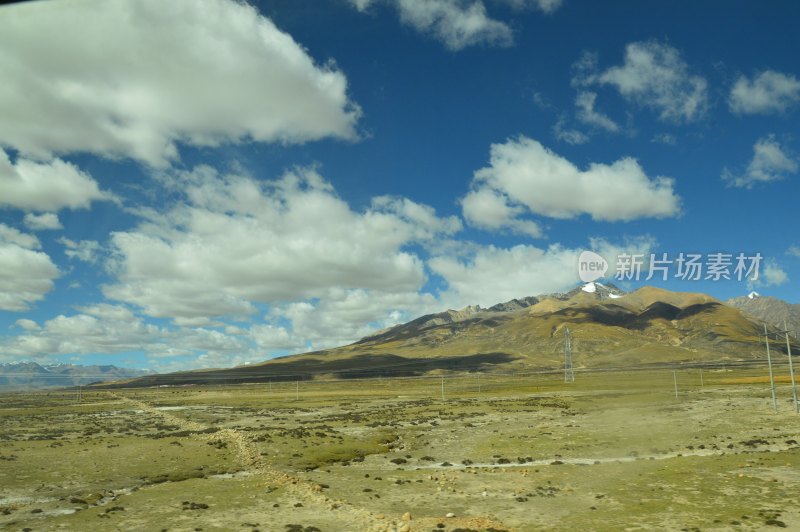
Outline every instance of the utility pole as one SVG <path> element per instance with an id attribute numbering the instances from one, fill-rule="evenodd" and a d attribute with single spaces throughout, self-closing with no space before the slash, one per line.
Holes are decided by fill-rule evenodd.
<path id="1" fill-rule="evenodd" d="M 798 405 L 798 400 L 796 387 L 795 382 L 795 377 L 793 368 L 793 364 L 791 350 L 789 338 L 789 333 L 787 325 L 784 320 L 784 331 L 787 348 L 787 353 L 789 360 L 789 365 L 791 380 L 793 399 L 796 413 L 800 412 Z"/>
<path id="2" fill-rule="evenodd" d="M 773 405 L 775 412 L 778 410 L 777 405 L 775 385 L 769 345 L 769 339 L 766 322 L 764 326 L 764 334 L 767 353 L 769 371 L 771 392 Z"/>
<path id="3" fill-rule="evenodd" d="M 678 392 L 677 381 L 676 372 L 674 369 L 673 373 L 674 389 L 675 394 L 675 398 L 678 399 Z"/>
<path id="4" fill-rule="evenodd" d="M 565 330 L 565 338 L 564 351 L 565 359 L 564 382 L 567 383 L 574 382 L 575 378 L 572 360 L 572 353 L 571 332 L 567 327 Z"/>
<path id="5" fill-rule="evenodd" d="M 296 400 L 300 401 L 299 400 L 299 381 L 296 381 Z"/>
<path id="6" fill-rule="evenodd" d="M 444 393 L 444 376 L 442 376 L 441 379 L 441 398 L 443 402 L 445 398 Z"/>

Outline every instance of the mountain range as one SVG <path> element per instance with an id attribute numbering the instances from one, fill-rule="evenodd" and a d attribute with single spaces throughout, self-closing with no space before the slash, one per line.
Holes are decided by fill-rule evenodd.
<path id="1" fill-rule="evenodd" d="M 762 296 L 756 292 L 752 292 L 748 295 L 729 299 L 726 303 L 763 322 L 777 329 L 790 331 L 790 335 L 797 336 L 800 331 L 800 304 L 791 304 L 777 298 L 769 296 Z"/>
<path id="2" fill-rule="evenodd" d="M 112 365 L 93 365 L 89 366 L 66 364 L 42 365 L 32 361 L 6 364 L 0 364 L 0 390 L 21 390 L 68 387 L 144 376 L 153 373 L 148 371 L 116 367 Z"/>
<path id="3" fill-rule="evenodd" d="M 601 369 L 650 366 L 739 364 L 762 361 L 765 357 L 762 322 L 753 315 L 705 294 L 674 292 L 648 286 L 627 294 L 611 284 L 587 283 L 568 292 L 516 299 L 487 308 L 473 306 L 422 316 L 409 322 L 379 331 L 352 344 L 336 348 L 273 359 L 263 363 L 227 369 L 203 370 L 149 376 L 105 386 L 148 386 L 162 384 L 183 384 L 253 382 L 307 379 L 415 375 L 454 371 L 512 372 L 553 370 L 563 367 L 564 335 L 569 328 L 572 337 L 573 363 L 576 369 Z M 777 342 L 773 347 L 776 354 L 786 349 Z M 792 348 L 796 354 L 800 352 L 799 345 Z"/>

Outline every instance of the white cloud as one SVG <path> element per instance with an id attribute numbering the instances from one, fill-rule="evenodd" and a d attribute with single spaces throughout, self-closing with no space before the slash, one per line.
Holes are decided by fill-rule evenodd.
<path id="1" fill-rule="evenodd" d="M 542 236 L 541 228 L 535 222 L 528 220 L 522 220 L 517 217 L 524 213 L 524 208 L 518 205 L 512 205 L 510 199 L 504 193 L 486 187 L 471 190 L 461 201 L 464 218 L 472 225 L 481 229 L 494 230 L 509 229 L 513 232 L 537 238 Z"/>
<path id="2" fill-rule="evenodd" d="M 381 293 L 373 291 L 332 289 L 323 297 L 308 301 L 298 301 L 275 307 L 266 317 L 267 321 L 252 324 L 247 328 L 221 324 L 217 328 L 187 327 L 168 328 L 149 323 L 126 306 L 103 303 L 76 308 L 77 314 L 56 316 L 40 325 L 28 319 L 17 320 L 16 325 L 25 331 L 21 335 L 0 341 L 0 351 L 16 357 L 80 354 L 113 354 L 129 352 L 145 352 L 153 366 L 163 371 L 175 371 L 188 368 L 228 366 L 267 359 L 272 355 L 335 347 L 352 342 L 379 329 L 399 323 L 438 308 L 433 297 L 415 292 L 399 293 Z"/>
<path id="3" fill-rule="evenodd" d="M 765 261 L 764 265 L 760 272 L 759 279 L 754 282 L 750 282 L 749 284 L 756 287 L 761 286 L 779 286 L 789 282 L 788 274 L 777 263 L 774 259 L 770 259 Z"/>
<path id="4" fill-rule="evenodd" d="M 765 284 L 769 286 L 779 286 L 788 282 L 788 275 L 783 269 L 776 264 L 767 263 L 763 273 Z"/>
<path id="5" fill-rule="evenodd" d="M 39 240 L 36 236 L 20 232 L 20 231 L 15 228 L 8 226 L 4 224 L 0 224 L 0 242 L 2 242 L 15 245 L 25 249 L 40 249 L 41 245 Z"/>
<path id="6" fill-rule="evenodd" d="M 743 174 L 735 174 L 726 168 L 722 171 L 722 178 L 732 186 L 748 189 L 759 183 L 766 183 L 783 179 L 789 174 L 795 174 L 798 170 L 798 161 L 786 153 L 772 135 L 759 139 L 753 146 L 754 155 Z"/>
<path id="7" fill-rule="evenodd" d="M 25 214 L 23 222 L 25 226 L 32 230 L 56 230 L 63 228 L 56 213 L 44 213 L 39 215 L 32 213 Z"/>
<path id="8" fill-rule="evenodd" d="M 595 92 L 581 91 L 576 98 L 575 104 L 578 109 L 577 116 L 579 120 L 587 124 L 604 129 L 610 132 L 615 132 L 619 131 L 619 126 L 612 120 L 604 114 L 595 110 L 595 103 L 597 95 Z"/>
<path id="9" fill-rule="evenodd" d="M 0 223 L 0 310 L 13 311 L 26 311 L 32 303 L 42 300 L 47 293 L 52 290 L 54 281 L 59 275 L 59 270 L 46 253 L 36 250 L 41 246 L 37 238 L 31 235 L 24 234 L 13 228 Z"/>
<path id="10" fill-rule="evenodd" d="M 585 133 L 575 129 L 569 129 L 565 127 L 564 119 L 559 119 L 553 127 L 553 133 L 556 139 L 567 143 L 571 145 L 577 145 L 584 144 L 589 141 L 589 136 Z"/>
<path id="11" fill-rule="evenodd" d="M 297 352 L 304 351 L 307 345 L 305 339 L 300 337 L 285 327 L 277 326 L 269 324 L 261 324 L 250 327 L 249 333 L 258 348 L 270 351 L 279 350 L 285 350 Z"/>
<path id="12" fill-rule="evenodd" d="M 800 246 L 795 245 L 791 245 L 787 250 L 787 254 L 800 258 Z"/>
<path id="13" fill-rule="evenodd" d="M 95 263 L 99 260 L 102 247 L 97 241 L 89 240 L 74 241 L 64 237 L 57 240 L 65 247 L 64 251 L 65 255 L 71 259 L 75 259 L 90 263 Z"/>
<path id="14" fill-rule="evenodd" d="M 248 345 L 241 340 L 215 330 L 195 328 L 181 328 L 172 330 L 147 323 L 126 307 L 103 303 L 96 305 L 78 308 L 79 313 L 71 315 L 59 315 L 45 322 L 40 326 L 34 322 L 24 323 L 20 319 L 17 323 L 27 331 L 23 334 L 9 339 L 2 346 L 4 351 L 14 356 L 37 356 L 63 354 L 111 354 L 143 350 L 147 355 L 157 358 L 202 354 L 208 356 L 224 354 L 228 355 L 248 349 Z"/>
<path id="15" fill-rule="evenodd" d="M 432 207 L 414 202 L 406 198 L 386 196 L 380 196 L 372 200 L 373 211 L 395 216 L 405 223 L 412 229 L 412 236 L 414 240 L 422 242 L 432 240 L 443 234 L 452 234 L 462 230 L 461 220 L 454 216 L 443 218 L 438 217 Z"/>
<path id="16" fill-rule="evenodd" d="M 458 51 L 470 46 L 479 45 L 510 46 L 513 41 L 513 32 L 507 24 L 492 18 L 488 15 L 484 3 L 480 0 L 384 0 L 380 3 L 391 4 L 397 11 L 402 22 L 420 32 L 432 35 L 452 51 Z M 362 12 L 366 11 L 381 0 L 350 0 L 351 4 L 358 10 Z M 543 4 L 550 5 L 554 0 L 542 0 Z"/>
<path id="17" fill-rule="evenodd" d="M 161 167 L 178 156 L 177 142 L 200 146 L 214 146 L 224 142 L 301 142 L 328 137 L 356 139 L 354 128 L 360 111 L 347 97 L 347 78 L 331 64 L 317 66 L 304 48 L 246 3 L 229 0 L 199 0 L 191 3 L 150 0 L 111 0 L 74 2 L 35 2 L 6 8 L 0 20 L 0 71 L 4 72 L 0 93 L 0 144 L 43 158 L 52 153 L 88 152 L 113 157 L 130 157 Z"/>
<path id="18" fill-rule="evenodd" d="M 554 153 L 536 141 L 523 136 L 491 147 L 490 166 L 476 171 L 470 194 L 465 199 L 465 217 L 469 220 L 476 220 L 484 226 L 491 226 L 491 218 L 481 212 L 495 212 L 498 220 L 527 212 L 550 217 L 566 219 L 588 213 L 594 220 L 613 221 L 626 221 L 647 217 L 669 217 L 679 214 L 680 199 L 673 191 L 673 180 L 665 177 L 649 178 L 633 158 L 623 158 L 611 164 L 593 163 L 584 171 L 566 159 Z M 477 208 L 485 198 L 485 203 L 491 207 Z M 502 200 L 505 204 L 505 209 L 501 214 Z"/>
<path id="19" fill-rule="evenodd" d="M 570 85 L 575 88 L 587 87 L 597 82 L 597 73 L 599 60 L 598 53 L 584 50 L 578 59 L 571 66 L 572 75 Z"/>
<path id="20" fill-rule="evenodd" d="M 759 114 L 780 113 L 800 101 L 800 82 L 796 77 L 771 70 L 766 70 L 751 80 L 744 76 L 740 76 L 731 89 L 729 100 L 729 105 L 732 112 L 744 114 Z"/>
<path id="21" fill-rule="evenodd" d="M 515 298 L 563 291 L 574 287 L 578 281 L 578 259 L 581 249 L 571 249 L 555 244 L 545 249 L 527 245 L 519 245 L 509 248 L 490 246 L 475 249 L 467 257 L 449 256 L 433 257 L 429 262 L 431 269 L 443 277 L 448 285 L 448 290 L 441 295 L 442 302 L 452 308 L 460 308 L 469 304 L 479 304 L 484 307 Z M 616 245 L 604 239 L 591 239 L 586 249 L 595 250 L 611 264 L 607 276 L 613 276 L 616 269 L 616 257 L 622 252 L 648 254 L 655 241 L 649 237 L 639 237 Z"/>
<path id="22" fill-rule="evenodd" d="M 376 293 L 416 292 L 426 280 L 422 259 L 403 248 L 414 243 L 425 243 L 440 234 L 451 234 L 461 227 L 455 218 L 438 218 L 430 208 L 399 198 L 379 198 L 364 212 L 354 212 L 314 170 L 297 170 L 274 182 L 233 175 L 221 176 L 206 166 L 192 172 L 170 176 L 175 191 L 186 196 L 165 214 L 150 214 L 151 219 L 133 231 L 112 233 L 110 245 L 113 254 L 109 267 L 119 280 L 103 289 L 107 297 L 139 306 L 150 316 L 189 319 L 248 315 L 255 311 L 254 302 L 273 304 L 324 297 L 332 289 L 361 289 Z"/>
<path id="23" fill-rule="evenodd" d="M 359 11 L 365 11 L 372 5 L 377 1 L 375 0 L 349 0 L 352 5 Z"/>
<path id="24" fill-rule="evenodd" d="M 28 319 L 20 319 L 15 322 L 15 325 L 27 331 L 33 331 L 39 329 L 39 325 L 35 321 Z"/>
<path id="25" fill-rule="evenodd" d="M 534 0 L 534 4 L 541 10 L 546 13 L 551 13 L 555 11 L 560 8 L 563 3 L 563 0 Z"/>
<path id="26" fill-rule="evenodd" d="M 549 14 L 554 12 L 560 8 L 563 3 L 563 0 L 502 0 L 515 9 L 527 9 L 531 8 L 540 10 L 544 13 Z"/>
<path id="27" fill-rule="evenodd" d="M 687 65 L 676 48 L 654 41 L 629 43 L 626 47 L 624 65 L 610 68 L 602 73 L 597 73 L 597 57 L 593 54 L 585 54 L 573 67 L 574 73 L 573 86 L 609 85 L 614 86 L 622 96 L 642 106 L 651 108 L 659 112 L 659 118 L 665 121 L 677 122 L 692 121 L 702 117 L 705 113 L 708 105 L 707 82 L 703 77 L 691 74 Z"/>
<path id="28" fill-rule="evenodd" d="M 118 321 L 122 322 L 126 321 L 133 322 L 138 319 L 130 309 L 124 306 L 105 303 L 76 307 L 76 310 L 84 314 L 98 318 L 102 318 L 114 321 Z"/>
<path id="29" fill-rule="evenodd" d="M 678 142 L 676 138 L 673 134 L 667 133 L 658 133 L 651 138 L 651 142 L 659 144 L 670 145 L 674 145 Z"/>
<path id="30" fill-rule="evenodd" d="M 506 24 L 488 17 L 483 3 L 479 1 L 455 0 L 396 0 L 396 6 L 403 22 L 422 32 L 431 33 L 444 43 L 447 48 L 456 51 L 472 45 L 481 44 L 508 46 L 513 42 L 513 35 L 511 30 Z"/>
<path id="31" fill-rule="evenodd" d="M 438 301 L 430 294 L 421 294 L 415 291 L 394 292 L 356 289 L 346 290 L 333 288 L 317 301 L 298 301 L 278 307 L 272 313 L 272 318 L 282 318 L 290 322 L 292 327 L 291 342 L 299 343 L 303 341 L 308 349 L 325 349 L 348 344 L 384 328 L 408 321 L 420 315 L 440 310 Z"/>
<path id="32" fill-rule="evenodd" d="M 480 0 L 349 0 L 350 4 L 360 12 L 367 12 L 377 4 L 387 4 L 393 6 L 398 13 L 402 22 L 422 33 L 430 34 L 440 41 L 450 50 L 457 51 L 474 45 L 511 46 L 514 40 L 512 28 L 506 23 L 489 16 L 484 1 Z M 515 10 L 528 9 L 536 9 L 546 14 L 554 13 L 562 4 L 564 0 L 501 0 Z"/>
<path id="33" fill-rule="evenodd" d="M 13 164 L 5 151 L 0 148 L 0 207 L 5 206 L 24 210 L 43 211 L 57 211 L 64 208 L 76 209 L 89 207 L 92 201 L 112 199 L 111 195 L 100 190 L 93 178 L 73 165 L 59 159 L 54 159 L 48 162 L 37 162 L 19 157 Z M 1 130 L 6 121 L 0 121 Z M 0 96 L 0 108 L 3 104 L 3 100 Z"/>

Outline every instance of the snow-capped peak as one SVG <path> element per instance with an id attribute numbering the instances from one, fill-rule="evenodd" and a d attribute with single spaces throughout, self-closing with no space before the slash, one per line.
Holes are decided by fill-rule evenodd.
<path id="1" fill-rule="evenodd" d="M 597 291 L 597 287 L 595 283 L 593 282 L 589 282 L 584 285 L 583 284 L 582 290 L 585 292 L 590 293 L 594 293 Z"/>
<path id="2" fill-rule="evenodd" d="M 747 297 L 750 299 L 754 299 L 761 296 L 760 295 L 760 294 L 754 291 L 753 291 L 749 293 Z"/>

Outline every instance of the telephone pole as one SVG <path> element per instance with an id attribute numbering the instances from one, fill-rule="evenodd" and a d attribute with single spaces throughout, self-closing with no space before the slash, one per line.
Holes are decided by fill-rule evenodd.
<path id="1" fill-rule="evenodd" d="M 564 350 L 565 360 L 564 383 L 570 383 L 575 381 L 572 359 L 572 339 L 570 330 L 566 327 L 565 332 L 565 339 Z"/>
<path id="2" fill-rule="evenodd" d="M 789 333 L 787 325 L 784 320 L 784 331 L 787 349 L 787 353 L 789 361 L 789 367 L 790 371 L 791 381 L 793 400 L 795 408 L 796 413 L 800 412 L 800 408 L 798 405 L 798 400 L 794 374 L 792 358 L 791 349 L 789 338 Z"/>
<path id="3" fill-rule="evenodd" d="M 776 393 L 774 379 L 769 343 L 769 337 L 766 322 L 764 326 L 764 334 L 767 353 L 770 381 L 771 392 L 774 411 L 777 412 L 778 408 L 777 407 Z"/>

